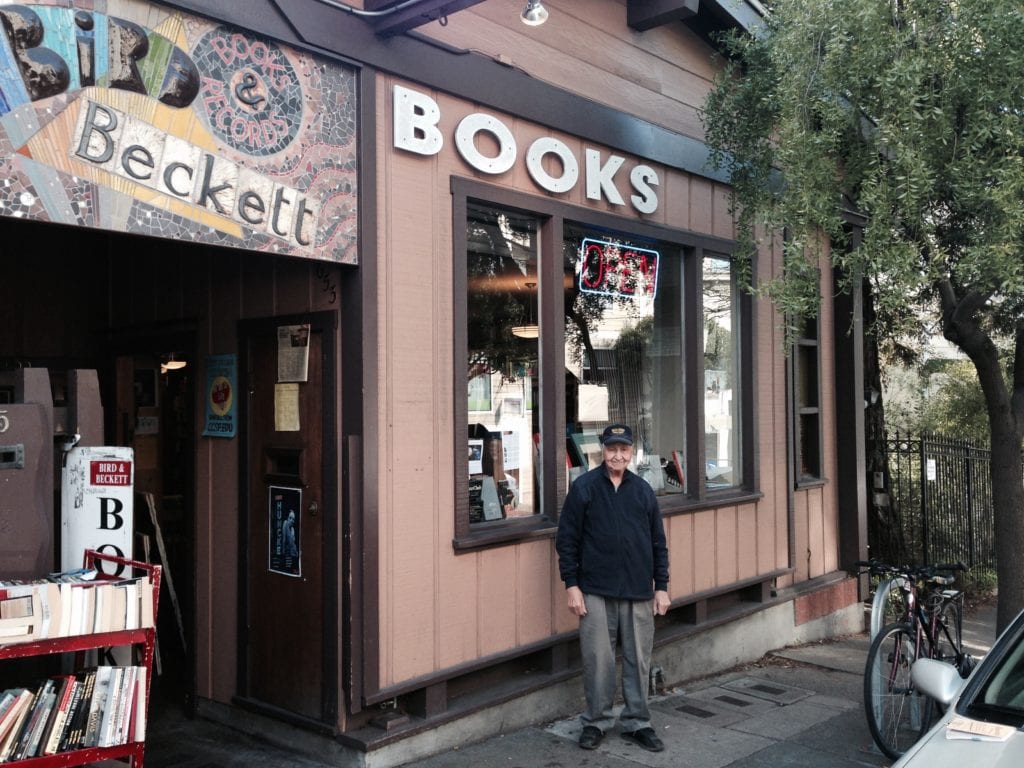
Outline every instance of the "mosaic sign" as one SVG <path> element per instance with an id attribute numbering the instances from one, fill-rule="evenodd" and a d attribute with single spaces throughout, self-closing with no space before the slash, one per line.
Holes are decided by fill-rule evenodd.
<path id="1" fill-rule="evenodd" d="M 287 147 L 296 137 L 300 124 L 288 117 L 301 111 L 302 93 L 297 74 L 282 50 L 272 43 L 249 39 L 244 35 L 218 27 L 203 37 L 196 45 L 192 55 L 203 73 L 200 94 L 210 129 L 221 140 L 233 148 L 253 156 L 272 155 Z"/>
<path id="2" fill-rule="evenodd" d="M 13 4 L 0 0 L 0 175 L 0 215 L 121 231 L 348 263 L 357 261 L 357 181 L 355 72 L 246 32 L 135 0 L 89 3 L 91 10 L 68 9 L 66 0 Z"/>

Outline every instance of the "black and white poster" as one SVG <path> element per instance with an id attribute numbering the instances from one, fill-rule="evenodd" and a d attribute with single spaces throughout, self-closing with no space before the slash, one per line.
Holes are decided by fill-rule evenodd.
<path id="1" fill-rule="evenodd" d="M 269 571 L 290 576 L 301 576 L 301 489 L 277 486 L 269 486 Z"/>

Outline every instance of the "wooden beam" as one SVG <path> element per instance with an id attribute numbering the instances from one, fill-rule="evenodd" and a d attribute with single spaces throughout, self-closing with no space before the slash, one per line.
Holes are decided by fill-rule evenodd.
<path id="1" fill-rule="evenodd" d="M 645 31 L 678 20 L 683 20 L 696 16 L 699 6 L 699 0 L 627 0 L 627 20 L 628 26 L 639 31 Z"/>
<path id="2" fill-rule="evenodd" d="M 375 33 L 385 37 L 400 34 L 453 14 L 477 4 L 483 0 L 421 0 L 401 10 L 370 18 Z M 366 7 L 369 11 L 371 6 L 395 6 L 393 1 L 388 3 L 367 3 Z M 386 11 L 386 7 L 375 9 Z"/>

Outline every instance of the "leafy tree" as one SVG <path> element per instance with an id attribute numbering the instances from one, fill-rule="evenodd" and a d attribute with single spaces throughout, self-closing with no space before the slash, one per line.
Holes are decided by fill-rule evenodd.
<path id="1" fill-rule="evenodd" d="M 785 232 L 784 277 L 757 287 L 775 300 L 785 317 L 806 312 L 816 291 L 816 266 L 825 257 L 850 281 L 863 280 L 871 287 L 877 318 L 888 330 L 913 334 L 912 324 L 927 315 L 973 364 L 984 400 L 990 435 L 999 590 L 998 627 L 1005 627 L 1024 603 L 1024 434 L 1024 77 L 1024 8 L 1018 0 L 781 0 L 770 4 L 763 27 L 746 36 L 735 35 L 725 42 L 731 59 L 704 106 L 705 127 L 718 164 L 731 170 L 740 235 L 749 254 L 763 233 Z M 844 212 L 852 209 L 864 217 L 862 244 L 845 241 Z M 1007 384 L 996 338 L 1011 338 L 1016 360 Z"/>
<path id="2" fill-rule="evenodd" d="M 987 446 L 989 441 L 989 424 L 984 398 L 972 363 L 967 360 L 951 360 L 935 359 L 912 368 L 896 367 L 887 370 L 888 390 L 886 417 L 890 427 L 909 434 L 934 434 L 967 439 L 980 446 Z M 893 392 L 894 388 L 900 390 L 897 397 Z"/>

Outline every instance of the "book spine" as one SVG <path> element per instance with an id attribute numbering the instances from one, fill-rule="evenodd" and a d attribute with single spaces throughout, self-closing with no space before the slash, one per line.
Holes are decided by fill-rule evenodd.
<path id="1" fill-rule="evenodd" d="M 58 746 L 77 683 L 73 675 L 63 677 L 55 708 L 48 727 L 44 734 L 41 750 L 41 754 L 45 755 L 54 754 Z"/>
<path id="2" fill-rule="evenodd" d="M 16 748 L 20 735 L 26 724 L 31 713 L 31 707 L 32 697 L 30 693 L 25 698 L 18 715 L 12 726 L 11 730 L 0 747 L 0 762 L 7 762 L 11 757 Z"/>
<path id="3" fill-rule="evenodd" d="M 111 667 L 107 666 L 97 667 L 92 699 L 83 734 L 82 747 L 86 748 L 98 746 L 99 728 L 109 692 Z"/>
<path id="4" fill-rule="evenodd" d="M 124 672 L 123 667 L 111 667 L 106 699 L 101 712 L 96 741 L 96 745 L 100 747 L 108 747 L 113 745 L 113 738 L 116 721 L 116 714 L 120 705 Z"/>
<path id="5" fill-rule="evenodd" d="M 85 728 L 90 710 L 95 687 L 95 679 L 96 673 L 94 669 L 84 672 L 82 695 L 74 716 L 74 721 L 69 731 L 66 742 L 62 743 L 60 751 L 68 751 L 82 748 Z"/>
<path id="6" fill-rule="evenodd" d="M 24 755 L 25 758 L 35 757 L 38 753 L 45 730 L 50 721 L 52 713 L 56 700 L 56 694 L 52 689 L 44 695 L 39 716 L 33 729 L 27 746 Z"/>
<path id="7" fill-rule="evenodd" d="M 137 677 L 134 713 L 129 735 L 129 740 L 133 742 L 140 742 L 145 741 L 148 698 L 148 668 L 140 665 L 137 669 Z"/>
<path id="8" fill-rule="evenodd" d="M 14 745 L 10 755 L 11 759 L 16 760 L 21 759 L 27 746 L 33 728 L 38 714 L 38 708 L 44 694 L 45 683 L 37 687 L 28 708 L 27 716 L 21 727 L 20 731 L 16 736 Z"/>
<path id="9" fill-rule="evenodd" d="M 45 754 L 55 754 L 67 750 L 68 735 L 74 724 L 74 720 L 82 699 L 85 685 L 83 678 L 76 678 L 73 684 L 72 696 L 69 702 L 60 728 L 56 735 L 56 740 Z"/>
<path id="10" fill-rule="evenodd" d="M 48 680 L 40 685 L 39 691 L 33 703 L 29 719 L 19 739 L 18 745 L 12 757 L 17 761 L 31 756 L 30 747 L 44 725 L 48 713 L 47 704 L 52 688 L 52 681 Z"/>

